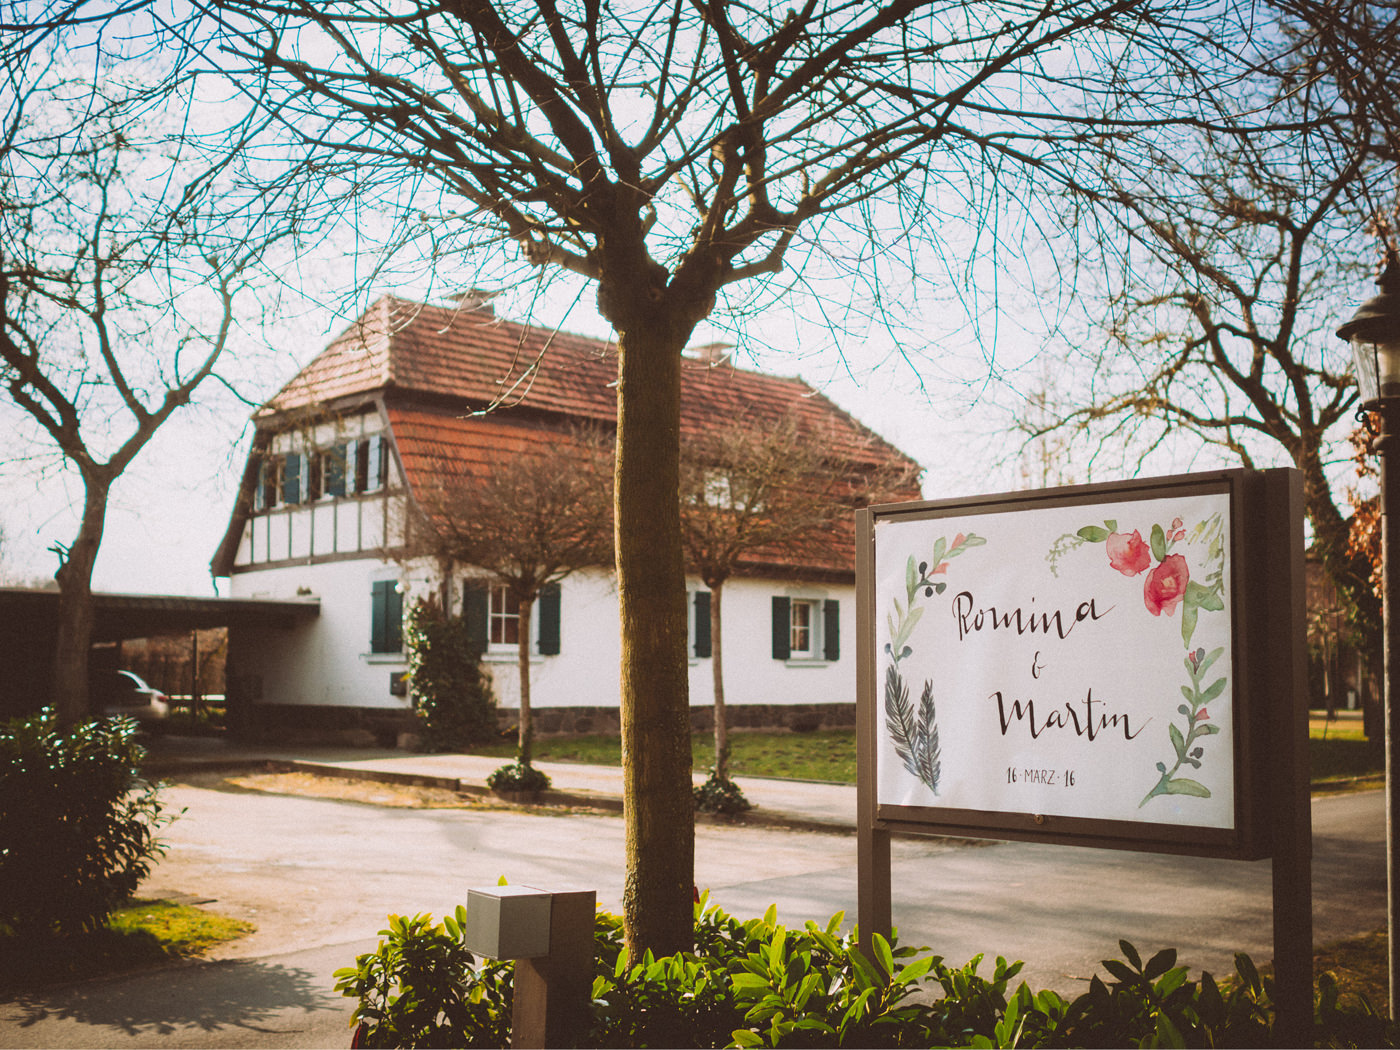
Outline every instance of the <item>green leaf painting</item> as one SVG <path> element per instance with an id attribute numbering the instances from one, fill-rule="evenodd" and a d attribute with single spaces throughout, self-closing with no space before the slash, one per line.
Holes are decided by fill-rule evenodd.
<path id="1" fill-rule="evenodd" d="M 917 710 L 911 705 L 908 688 L 899 670 L 899 663 L 913 653 L 910 639 L 926 608 L 919 602 L 943 594 L 947 586 L 945 578 L 950 561 L 970 549 L 985 545 L 986 539 L 975 534 L 958 533 L 951 541 L 942 536 L 935 542 L 928 560 L 919 561 L 911 554 L 905 563 L 905 600 L 894 599 L 886 621 L 888 637 L 883 650 L 891 658 L 886 673 L 884 700 L 887 734 L 906 769 L 937 795 L 941 772 L 941 753 L 932 680 L 924 683 Z"/>

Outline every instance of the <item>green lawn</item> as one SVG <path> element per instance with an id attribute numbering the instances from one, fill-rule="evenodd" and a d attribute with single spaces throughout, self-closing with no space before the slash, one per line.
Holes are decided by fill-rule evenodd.
<path id="1" fill-rule="evenodd" d="M 856 769 L 854 732 L 850 730 L 819 730 L 805 733 L 779 732 L 731 732 L 731 770 L 734 775 L 765 776 L 854 783 Z M 602 765 L 620 765 L 620 738 L 614 735 L 596 734 L 576 737 L 537 739 L 534 758 L 538 761 L 573 762 Z M 713 765 L 713 736 L 708 733 L 695 733 L 692 738 L 693 764 L 697 771 L 708 771 Z M 515 756 L 514 740 L 499 742 L 477 749 L 477 753 L 497 756 L 507 761 Z"/>
<path id="2" fill-rule="evenodd" d="M 167 900 L 137 900 L 113 913 L 106 928 L 87 934 L 22 941 L 0 928 L 0 990 L 45 984 L 145 968 L 175 959 L 201 955 L 217 944 L 243 936 L 253 930 L 252 924 Z"/>
<path id="3" fill-rule="evenodd" d="M 856 775 L 854 730 L 821 730 L 807 733 L 781 732 L 731 732 L 731 768 L 734 775 L 760 776 L 853 783 Z M 1359 720 L 1313 720 L 1311 724 L 1311 753 L 1314 780 L 1362 775 L 1382 771 L 1362 734 Z M 620 765 L 620 744 L 618 736 L 597 734 L 585 736 L 536 740 L 535 760 L 610 765 Z M 713 765 L 713 737 L 707 733 L 696 733 L 692 739 L 694 769 L 708 771 Z M 514 741 L 500 741 L 477 752 L 497 756 L 504 761 L 514 757 Z"/>
<path id="4" fill-rule="evenodd" d="M 1365 739 L 1360 718 L 1348 715 L 1329 722 L 1324 717 L 1313 717 L 1310 721 L 1310 749 L 1313 781 L 1362 776 L 1383 772 L 1383 758 L 1379 748 L 1374 749 Z"/>

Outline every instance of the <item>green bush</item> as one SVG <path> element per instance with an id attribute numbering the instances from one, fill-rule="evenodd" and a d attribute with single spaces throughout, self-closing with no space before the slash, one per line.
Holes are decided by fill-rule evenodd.
<path id="1" fill-rule="evenodd" d="M 63 731 L 50 708 L 37 715 L 0 724 L 0 922 L 18 935 L 89 932 L 99 928 L 111 911 L 130 897 L 165 848 L 155 837 L 158 828 L 173 818 L 163 815 L 156 786 L 141 778 L 140 768 L 145 752 L 136 742 L 137 723 L 127 718 L 90 722 Z"/>
<path id="2" fill-rule="evenodd" d="M 502 1047 L 510 1045 L 511 987 L 512 962 L 487 962 L 479 969 L 473 969 L 474 958 L 464 944 L 465 908 L 457 907 L 456 914 L 435 925 L 426 914 L 409 918 L 391 915 L 375 952 L 358 956 L 354 966 L 335 971 L 336 991 L 359 1000 L 350 1022 L 358 1026 L 355 1045 L 365 1047 Z"/>
<path id="3" fill-rule="evenodd" d="M 596 922 L 593 1024 L 576 1045 L 591 1047 L 874 1047 L 1275 1046 L 1272 986 L 1243 954 L 1236 957 L 1237 976 L 1219 985 L 1207 974 L 1194 983 L 1169 948 L 1143 962 L 1132 944 L 1120 941 L 1125 960 L 1104 960 L 1110 981 L 1094 976 L 1086 993 L 1070 1003 L 1052 990 L 1034 992 L 1023 982 L 1007 991 L 1023 965 L 997 957 L 990 980 L 977 974 L 982 956 L 955 970 L 936 957 L 875 935 L 870 958 L 857 947 L 855 932 L 841 934 L 842 915 L 792 931 L 778 924 L 773 907 L 761 918 L 742 923 L 701 900 L 696 906 L 695 951 L 629 961 L 622 947 L 621 919 L 601 911 Z M 360 1045 L 389 1047 L 507 1045 L 509 1037 L 511 963 L 490 963 L 475 971 L 460 936 L 466 912 L 459 907 L 455 917 L 435 927 L 427 917 L 393 918 L 378 949 L 337 974 L 337 990 L 361 1000 L 353 1016 L 362 1024 Z M 1395 1046 L 1396 1029 L 1363 1000 L 1360 1009 L 1341 1009 L 1335 982 L 1325 973 L 1319 978 L 1313 1041 L 1321 1046 Z"/>
<path id="4" fill-rule="evenodd" d="M 725 815 L 734 815 L 748 811 L 753 807 L 733 780 L 719 778 L 718 774 L 713 773 L 700 785 L 693 788 L 696 809 L 703 812 Z"/>
<path id="5" fill-rule="evenodd" d="M 496 733 L 496 701 L 488 678 L 482 673 L 480 651 L 472 645 L 464 619 L 445 615 L 435 601 L 417 601 L 407 617 L 405 643 L 408 650 L 409 686 L 424 748 L 430 751 L 463 751 L 492 739 Z"/>
<path id="6" fill-rule="evenodd" d="M 486 785 L 494 791 L 534 793 L 546 790 L 552 785 L 548 775 L 531 764 L 517 761 L 497 768 L 486 779 Z"/>

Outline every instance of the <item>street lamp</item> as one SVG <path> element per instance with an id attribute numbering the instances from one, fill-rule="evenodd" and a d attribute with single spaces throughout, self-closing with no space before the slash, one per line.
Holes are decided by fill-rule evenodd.
<path id="1" fill-rule="evenodd" d="M 1379 415 L 1382 427 L 1373 447 L 1379 452 L 1381 485 L 1384 649 L 1383 692 L 1386 785 L 1387 921 L 1389 952 L 1389 1000 L 1391 1017 L 1396 1017 L 1400 999 L 1400 938 L 1396 934 L 1400 915 L 1400 868 L 1397 864 L 1395 821 L 1400 815 L 1400 786 L 1394 764 L 1400 757 L 1400 725 L 1393 710 L 1400 697 L 1396 687 L 1400 661 L 1400 563 L 1396 563 L 1394 544 L 1400 524 L 1400 435 L 1400 261 L 1393 250 L 1389 250 L 1383 274 L 1376 281 L 1381 293 L 1364 303 L 1337 334 L 1351 343 L 1362 409 Z"/>

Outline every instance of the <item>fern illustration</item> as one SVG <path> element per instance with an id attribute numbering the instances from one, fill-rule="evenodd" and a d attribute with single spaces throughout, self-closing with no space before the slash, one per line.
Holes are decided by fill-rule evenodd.
<path id="1" fill-rule="evenodd" d="M 917 715 L 911 705 L 908 689 L 896 667 L 892 665 L 887 668 L 885 688 L 885 705 L 888 733 L 896 751 L 907 770 L 937 794 L 941 770 L 941 759 L 932 682 L 925 681 Z"/>

